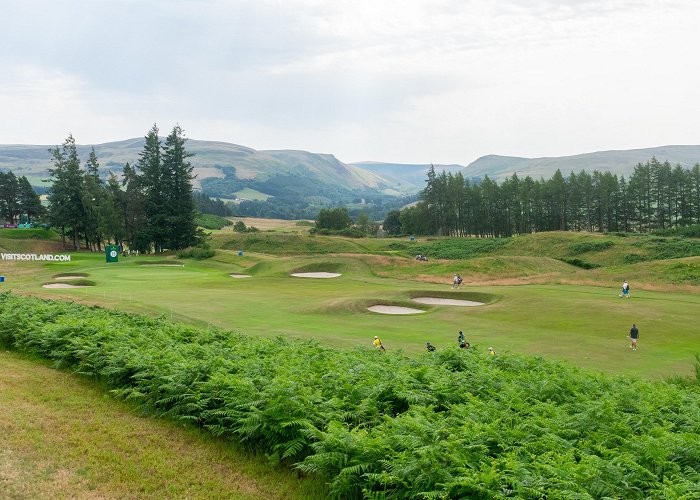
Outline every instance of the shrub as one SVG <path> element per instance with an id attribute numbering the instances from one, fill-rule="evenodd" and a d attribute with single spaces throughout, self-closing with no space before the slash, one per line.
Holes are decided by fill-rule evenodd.
<path id="1" fill-rule="evenodd" d="M 605 240 L 601 241 L 585 241 L 573 244 L 569 248 L 569 253 L 575 255 L 583 253 L 591 252 L 596 251 L 601 251 L 609 248 L 614 246 L 614 242 L 609 240 Z"/>
<path id="2" fill-rule="evenodd" d="M 511 238 L 451 238 L 449 239 L 441 239 L 431 240 L 425 243 L 415 245 L 411 247 L 411 251 L 414 255 L 419 253 L 427 255 L 433 258 L 444 259 L 464 259 L 491 253 L 502 248 L 511 242 Z"/>
<path id="3" fill-rule="evenodd" d="M 202 245 L 204 246 L 191 247 L 181 250 L 177 252 L 177 257 L 183 259 L 189 259 L 203 260 L 211 258 L 216 254 L 215 250 L 211 248 L 207 245 Z"/>
<path id="4" fill-rule="evenodd" d="M 588 269 L 593 269 L 601 267 L 599 264 L 592 263 L 584 261 L 578 258 L 569 259 L 563 258 L 562 261 L 566 263 L 580 268 L 590 270 Z"/>

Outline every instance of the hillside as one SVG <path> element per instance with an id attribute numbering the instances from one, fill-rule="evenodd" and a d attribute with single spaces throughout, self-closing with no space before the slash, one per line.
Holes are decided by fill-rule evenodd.
<path id="1" fill-rule="evenodd" d="M 629 176 L 638 163 L 644 163 L 655 156 L 660 162 L 668 161 L 673 165 L 679 164 L 687 169 L 700 161 L 700 145 L 671 145 L 665 146 L 639 149 L 602 151 L 568 156 L 554 157 L 528 158 L 494 155 L 483 156 L 468 165 L 462 171 L 465 176 L 472 177 L 482 177 L 486 174 L 493 179 L 500 180 L 515 173 L 520 177 L 530 176 L 534 178 L 550 178 L 558 168 L 564 175 L 582 170 L 591 172 L 595 170 Z"/>
<path id="2" fill-rule="evenodd" d="M 210 194 L 225 198 L 234 198 L 237 192 L 244 189 L 254 189 L 268 195 L 294 194 L 300 196 L 334 196 L 340 193 L 362 193 L 386 190 L 392 191 L 392 183 L 378 175 L 353 165 L 344 164 L 330 154 L 318 154 L 304 151 L 284 150 L 259 151 L 230 143 L 189 139 L 187 143 L 187 150 L 195 155 L 191 159 L 198 184 L 206 188 Z M 40 178 L 48 177 L 48 169 L 52 167 L 48 150 L 55 146 L 43 145 L 0 145 L 0 170 L 12 170 L 17 175 L 26 175 L 36 186 Z M 126 162 L 135 163 L 143 147 L 144 138 L 138 138 L 93 145 L 104 174 L 109 170 L 119 173 Z M 78 152 L 81 159 L 86 159 L 92 146 L 78 145 Z"/>
<path id="3" fill-rule="evenodd" d="M 356 162 L 349 164 L 374 174 L 394 184 L 394 189 L 403 193 L 414 193 L 422 190 L 425 186 L 425 181 L 427 173 L 431 165 L 429 164 L 415 164 L 393 163 L 367 161 L 363 162 Z M 446 165 L 442 164 L 437 164 L 433 166 L 437 172 L 445 171 L 455 173 L 465 168 L 463 165 L 453 164 Z"/>

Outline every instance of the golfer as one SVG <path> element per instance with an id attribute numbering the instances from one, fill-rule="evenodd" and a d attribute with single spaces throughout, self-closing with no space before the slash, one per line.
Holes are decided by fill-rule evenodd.
<path id="1" fill-rule="evenodd" d="M 459 331 L 458 338 L 458 344 L 460 344 L 460 345 L 464 343 L 465 339 L 464 335 L 462 331 Z"/>
<path id="2" fill-rule="evenodd" d="M 625 280 L 622 286 L 622 293 L 621 297 L 629 298 L 629 294 L 630 288 L 628 282 Z"/>
<path id="3" fill-rule="evenodd" d="M 630 328 L 629 336 L 631 343 L 630 348 L 635 351 L 637 350 L 637 342 L 639 337 L 639 333 L 638 329 L 635 324 L 633 324 L 631 330 Z"/>
<path id="4" fill-rule="evenodd" d="M 435 346 L 431 345 L 431 343 L 430 342 L 426 342 L 426 350 L 429 352 L 435 351 L 436 350 Z"/>
<path id="5" fill-rule="evenodd" d="M 385 351 L 385 349 L 381 341 L 378 336 L 375 336 L 373 342 L 373 344 L 378 351 Z"/>

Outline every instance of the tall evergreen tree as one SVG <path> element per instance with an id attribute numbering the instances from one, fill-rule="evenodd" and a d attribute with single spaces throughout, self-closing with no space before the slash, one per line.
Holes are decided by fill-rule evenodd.
<path id="1" fill-rule="evenodd" d="M 163 195 L 165 202 L 167 235 L 164 241 L 169 249 L 182 249 L 196 244 L 198 240 L 195 221 L 195 209 L 192 190 L 193 168 L 188 160 L 193 154 L 187 152 L 185 148 L 186 139 L 180 126 L 176 125 L 168 136 L 163 147 L 162 162 L 162 173 Z"/>
<path id="2" fill-rule="evenodd" d="M 49 150 L 53 159 L 53 168 L 49 170 L 53 182 L 49 190 L 50 215 L 52 225 L 60 228 L 63 247 L 65 248 L 66 229 L 70 229 L 74 251 L 78 249 L 79 231 L 84 218 L 82 199 L 83 173 L 80 168 L 80 163 L 74 138 L 70 133 L 63 145 Z"/>
<path id="3" fill-rule="evenodd" d="M 144 208 L 146 217 L 146 227 L 138 231 L 146 233 L 138 235 L 140 241 L 147 240 L 156 252 L 161 252 L 167 239 L 168 229 L 168 211 L 165 190 L 163 163 L 161 159 L 161 143 L 158 135 L 159 130 L 155 123 L 145 137 L 145 143 L 138 162 L 138 167 L 141 172 L 141 188 L 144 194 L 145 200 Z"/>
<path id="4" fill-rule="evenodd" d="M 18 180 L 13 172 L 4 173 L 0 172 L 0 217 L 3 217 L 8 223 L 13 224 L 15 223 L 20 213 L 20 208 L 18 202 L 19 184 Z"/>
<path id="5" fill-rule="evenodd" d="M 18 179 L 18 204 L 20 213 L 27 215 L 27 224 L 33 221 L 42 214 L 43 210 L 40 199 L 32 187 L 28 179 L 24 175 Z"/>

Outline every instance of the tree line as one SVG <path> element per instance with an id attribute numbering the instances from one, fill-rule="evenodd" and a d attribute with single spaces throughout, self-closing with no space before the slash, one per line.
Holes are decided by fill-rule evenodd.
<path id="1" fill-rule="evenodd" d="M 131 249 L 144 252 L 182 249 L 196 244 L 200 237 L 195 224 L 195 208 L 192 189 L 193 168 L 188 159 L 193 154 L 186 152 L 184 132 L 177 124 L 162 144 L 158 135 L 159 129 L 155 124 L 145 136 L 145 144 L 135 165 L 125 164 L 121 179 L 111 171 L 106 182 L 101 181 L 99 171 L 100 167 L 93 147 L 83 168 L 79 159 L 74 138 L 70 134 L 61 147 L 50 149 L 53 165 L 50 171 L 52 184 L 48 192 L 48 220 L 60 233 L 65 248 L 67 238 L 72 244 L 73 249 L 77 250 L 82 242 L 87 249 L 99 250 L 107 243 L 125 244 Z"/>
<path id="2" fill-rule="evenodd" d="M 393 235 L 401 234 L 506 237 L 519 234 L 544 231 L 641 232 L 700 224 L 700 164 L 686 168 L 653 158 L 645 163 L 637 164 L 630 178 L 596 170 L 591 174 L 583 170 L 564 177 L 559 169 L 548 179 L 533 180 L 529 175 L 523 179 L 514 174 L 499 184 L 487 176 L 479 183 L 473 183 L 463 177 L 461 173 L 436 173 L 432 166 L 428 173 L 425 187 L 418 203 L 406 208 L 389 212 L 384 222 L 384 230 Z"/>
<path id="3" fill-rule="evenodd" d="M 42 214 L 43 210 L 39 197 L 34 190 L 26 176 L 17 177 L 13 172 L 0 172 L 0 217 L 10 224 L 15 224 L 19 222 L 30 223 Z M 25 218 L 20 220 L 23 215 Z"/>

